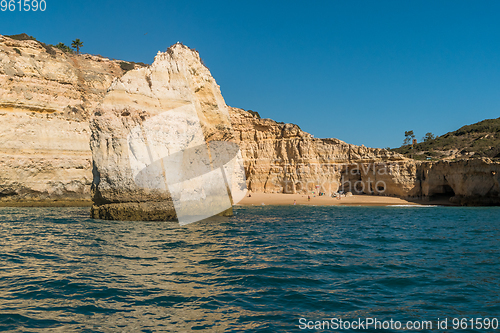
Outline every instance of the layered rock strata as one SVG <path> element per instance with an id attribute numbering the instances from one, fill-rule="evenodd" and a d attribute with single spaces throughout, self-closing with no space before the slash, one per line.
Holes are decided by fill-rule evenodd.
<path id="1" fill-rule="evenodd" d="M 430 197 L 438 195 L 442 195 L 449 196 L 452 202 L 461 205 L 500 205 L 500 163 L 494 162 L 487 158 L 479 159 L 466 159 L 453 162 L 449 161 L 441 161 L 433 163 L 422 163 L 420 169 L 420 175 L 417 174 L 417 182 L 419 179 L 421 186 L 421 194 L 425 197 Z"/>
<path id="2" fill-rule="evenodd" d="M 96 107 L 114 78 L 123 74 L 118 61 L 87 55 L 71 55 L 33 40 L 18 41 L 0 34 L 0 205 L 18 205 L 55 204 L 66 201 L 85 203 L 90 204 L 90 185 L 92 180 L 91 165 L 91 155 L 89 147 L 90 132 L 88 123 L 90 111 Z"/>
<path id="3" fill-rule="evenodd" d="M 308 193 L 312 191 L 324 192 L 330 194 L 342 188 L 345 182 L 354 182 L 361 179 L 359 174 L 356 170 L 363 164 L 371 165 L 382 162 L 396 164 L 407 161 L 402 155 L 382 149 L 370 148 L 348 144 L 338 139 L 318 139 L 303 131 L 297 125 L 279 123 L 270 119 L 261 119 L 257 114 L 231 107 L 231 116 L 237 139 L 242 150 L 246 168 L 249 190 L 256 192 L 299 193 Z"/>
<path id="4" fill-rule="evenodd" d="M 180 209 L 175 203 L 186 203 L 195 199 L 171 201 L 178 195 L 186 197 L 213 198 L 213 187 L 201 189 L 206 181 L 213 183 L 213 179 L 204 178 L 198 170 L 193 170 L 195 162 L 210 164 L 207 141 L 230 141 L 233 137 L 228 110 L 218 86 L 208 70 L 202 63 L 198 53 L 181 44 L 175 44 L 164 53 L 158 53 L 152 66 L 131 71 L 113 82 L 101 105 L 96 108 L 90 124 L 92 132 L 91 141 L 94 181 L 92 187 L 92 216 L 96 218 L 131 220 L 168 220 L 177 217 Z M 172 192 L 175 184 L 170 181 L 183 172 L 189 172 L 195 180 L 191 183 L 184 181 L 176 193 Z M 199 192 L 187 194 L 185 186 L 189 187 L 201 185 Z M 219 200 L 214 200 L 205 207 L 216 211 Z M 200 210 L 196 203 L 188 209 Z M 227 197 L 227 191 L 225 187 L 220 190 Z M 213 158 L 214 148 L 211 144 L 210 149 Z M 231 208 L 231 203 L 227 201 L 227 207 Z M 163 158 L 170 155 L 170 161 Z M 196 165 L 202 168 L 206 165 Z"/>
<path id="5" fill-rule="evenodd" d="M 435 162 L 406 159 L 401 155 L 382 149 L 375 149 L 362 146 L 351 145 L 337 139 L 315 139 L 296 125 L 279 123 L 269 119 L 261 119 L 258 114 L 231 107 L 232 121 L 245 161 L 249 190 L 256 192 L 281 193 L 301 193 L 306 194 L 322 192 L 328 195 L 340 191 L 362 194 L 394 196 L 405 198 L 415 198 L 431 200 L 435 198 L 449 198 L 452 203 L 463 205 L 500 205 L 499 177 L 500 173 L 500 163 L 485 159 L 475 159 Z"/>
<path id="6" fill-rule="evenodd" d="M 125 74 L 119 62 L 96 56 L 67 54 L 32 40 L 19 41 L 0 35 L 0 170 L 0 205 L 90 204 L 92 179 L 95 179 L 93 216 L 107 218 L 147 219 L 163 219 L 166 213 L 164 203 L 154 196 L 144 201 L 144 192 L 139 193 L 140 200 L 134 199 L 134 192 L 118 179 L 113 179 L 111 170 L 95 170 L 92 175 L 89 119 L 92 112 L 102 101 L 113 81 Z M 384 150 L 352 145 L 336 139 L 315 139 L 296 125 L 279 123 L 269 119 L 261 119 L 256 113 L 234 108 L 228 108 L 235 136 L 242 150 L 249 189 L 255 192 L 275 192 L 298 193 L 324 192 L 328 194 L 341 190 L 367 194 L 431 198 L 435 196 L 449 196 L 456 204 L 499 204 L 499 163 L 484 159 L 475 159 L 444 162 L 417 162 Z M 126 164 L 123 144 L 116 145 L 118 133 L 124 135 L 132 126 L 152 117 L 156 112 L 193 104 L 205 138 L 212 140 L 226 140 L 231 139 L 224 103 L 218 87 L 209 72 L 202 64 L 197 54 L 179 45 L 163 55 L 162 64 L 132 72 L 114 83 L 107 100 L 99 110 L 101 119 L 92 126 L 96 137 L 101 143 L 95 148 L 107 153 L 95 159 L 102 163 L 112 161 L 118 169 Z"/>

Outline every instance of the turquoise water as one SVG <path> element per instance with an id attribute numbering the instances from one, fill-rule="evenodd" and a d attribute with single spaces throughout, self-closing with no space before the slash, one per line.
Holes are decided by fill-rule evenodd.
<path id="1" fill-rule="evenodd" d="M 219 221 L 198 222 L 181 228 L 175 223 L 99 221 L 88 218 L 88 208 L 0 208 L 0 331 L 29 332 L 172 332 L 197 330 L 211 332 L 265 332 L 320 331 L 300 328 L 300 318 L 311 321 L 339 318 L 346 320 L 371 317 L 380 320 L 432 320 L 451 318 L 500 317 L 500 208 L 419 207 L 322 207 L 300 206 L 276 207 L 237 207 L 235 217 Z M 490 330 L 465 329 L 459 332 L 495 332 Z M 433 331 L 451 332 L 455 330 L 438 330 L 434 325 Z"/>

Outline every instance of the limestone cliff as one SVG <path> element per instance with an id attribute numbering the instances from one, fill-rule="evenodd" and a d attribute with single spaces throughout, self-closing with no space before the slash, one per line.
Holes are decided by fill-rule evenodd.
<path id="1" fill-rule="evenodd" d="M 432 162 L 408 159 L 399 154 L 382 149 L 376 149 L 352 145 L 336 139 L 316 139 L 301 130 L 297 125 L 278 123 L 270 119 L 261 119 L 258 114 L 235 108 L 230 108 L 232 121 L 245 161 L 249 189 L 255 192 L 298 193 L 324 192 L 328 195 L 339 190 L 348 191 L 358 194 L 396 196 L 406 198 L 419 198 L 431 200 L 435 198 L 449 198 L 452 203 L 463 205 L 500 205 L 500 163 L 485 159 L 472 159 Z"/>
<path id="2" fill-rule="evenodd" d="M 464 205 L 500 205 L 500 163 L 494 162 L 487 158 L 479 159 L 465 159 L 453 162 L 449 161 L 441 161 L 433 163 L 422 163 L 419 169 L 422 195 L 427 197 L 431 197 L 437 195 L 448 195 L 453 203 Z"/>
<path id="3" fill-rule="evenodd" d="M 454 161 L 420 161 L 408 160 L 397 163 L 373 163 L 366 167 L 360 166 L 360 175 L 362 192 L 368 194 L 396 196 L 406 198 L 419 198 L 431 201 L 435 199 L 445 199 L 456 205 L 500 205 L 500 163 L 494 162 L 487 158 L 476 159 L 465 159 Z"/>
<path id="4" fill-rule="evenodd" d="M 92 176 L 89 144 L 90 132 L 88 122 L 90 111 L 97 106 L 113 79 L 124 74 L 118 62 L 104 58 L 87 55 L 71 55 L 33 40 L 16 40 L 0 35 L 0 178 L 0 204 L 8 205 L 13 204 L 53 203 L 58 200 L 89 201 Z"/>
<path id="5" fill-rule="evenodd" d="M 159 55 L 151 68 L 139 68 L 124 75 L 120 62 L 96 56 L 67 54 L 33 40 L 18 41 L 0 34 L 0 167 L 0 205 L 29 204 L 48 204 L 64 201 L 90 202 L 90 187 L 94 178 L 94 217 L 124 218 L 124 206 L 142 206 L 127 218 L 137 218 L 137 212 L 147 212 L 153 217 L 166 208 L 153 202 L 170 197 L 147 193 L 124 180 L 131 176 L 126 168 L 128 158 L 123 141 L 125 135 L 136 125 L 167 110 L 192 104 L 206 140 L 228 140 L 234 137 L 242 149 L 249 189 L 256 192 L 308 193 L 314 191 L 329 193 L 341 190 L 367 194 L 430 198 L 438 195 L 449 196 L 456 204 L 499 204 L 499 163 L 484 159 L 438 162 L 418 162 L 389 151 L 351 145 L 337 139 L 315 139 L 296 125 L 279 123 L 240 109 L 226 107 L 218 86 L 196 52 L 178 45 Z M 89 119 L 95 109 L 93 148 L 101 153 L 93 158 L 97 164 L 92 174 Z M 227 111 L 232 119 L 227 121 Z"/>
<path id="6" fill-rule="evenodd" d="M 342 185 L 342 180 L 346 181 L 357 177 L 350 172 L 362 163 L 390 162 L 394 163 L 407 160 L 399 154 L 382 149 L 377 149 L 349 144 L 337 139 L 317 139 L 300 129 L 297 125 L 278 123 L 270 119 L 262 119 L 258 116 L 249 112 L 235 108 L 231 108 L 232 122 L 242 151 L 246 169 L 249 189 L 255 192 L 302 193 L 307 193 L 314 190 L 317 185 L 321 186 L 320 191 L 330 194 L 337 191 Z"/>
<path id="7" fill-rule="evenodd" d="M 180 172 L 187 170 L 192 167 L 193 161 L 185 158 L 187 149 L 201 156 L 202 146 L 207 149 L 206 142 L 217 140 L 226 141 L 233 138 L 228 110 L 218 86 L 208 70 L 202 63 L 198 53 L 181 44 L 175 44 L 164 53 L 159 52 L 151 66 L 131 71 L 113 82 L 101 105 L 97 107 L 91 120 L 91 146 L 93 157 L 93 168 L 94 180 L 92 188 L 93 198 L 92 216 L 98 218 L 132 220 L 166 220 L 175 218 L 176 214 L 172 200 L 172 184 L 167 184 L 172 171 L 166 168 L 164 157 L 173 155 L 177 152 L 184 154 L 174 167 Z M 151 172 L 147 170 L 155 171 L 144 182 L 137 180 L 142 172 Z M 224 187 L 223 192 L 227 197 L 227 191 Z M 152 170 L 156 163 L 158 167 Z"/>

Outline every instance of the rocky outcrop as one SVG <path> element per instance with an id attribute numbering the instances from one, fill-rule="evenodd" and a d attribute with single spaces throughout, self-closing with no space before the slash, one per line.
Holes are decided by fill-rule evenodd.
<path id="1" fill-rule="evenodd" d="M 426 200 L 449 198 L 451 203 L 462 205 L 500 205 L 499 186 L 500 163 L 485 159 L 473 159 L 454 161 L 416 161 L 383 149 L 376 149 L 348 144 L 337 139 L 315 139 L 296 125 L 279 123 L 269 119 L 261 119 L 257 113 L 231 108 L 232 121 L 245 161 L 249 189 L 255 192 L 284 193 L 301 193 L 322 192 L 328 195 L 340 190 L 360 194 L 395 196 L 405 198 L 420 198 Z"/>
<path id="2" fill-rule="evenodd" d="M 368 165 L 360 165 L 360 176 L 362 184 L 362 192 L 367 194 L 396 196 L 406 198 L 417 198 L 430 201 L 438 198 L 442 203 L 443 199 L 449 200 L 450 203 L 460 205 L 500 205 L 500 163 L 494 162 L 487 158 L 476 159 L 466 159 L 455 161 L 440 161 L 434 162 L 409 160 L 396 163 L 375 163 Z"/>
<path id="3" fill-rule="evenodd" d="M 430 197 L 442 195 L 450 197 L 451 202 L 461 205 L 500 205 L 500 163 L 494 162 L 487 158 L 471 159 L 455 161 L 442 161 L 431 163 L 422 163 L 419 169 L 421 176 L 420 175 L 422 196 L 426 197 Z"/>
<path id="4" fill-rule="evenodd" d="M 87 55 L 71 55 L 33 40 L 16 40 L 0 35 L 0 117 L 2 125 L 0 129 L 0 205 L 30 205 L 40 203 L 52 204 L 58 201 L 90 202 L 90 185 L 92 180 L 91 165 L 91 156 L 89 146 L 90 132 L 88 122 L 90 111 L 97 106 L 113 79 L 124 74 L 118 62 L 104 58 Z"/>
<path id="5" fill-rule="evenodd" d="M 218 140 L 223 141 L 231 140 L 233 136 L 228 111 L 218 86 L 208 70 L 202 63 L 198 53 L 181 44 L 175 44 L 164 53 L 158 53 L 152 66 L 131 71 L 113 82 L 101 105 L 97 107 L 91 120 L 91 144 L 94 180 L 92 187 L 92 217 L 99 218 L 129 220 L 166 220 L 176 218 L 176 213 L 173 202 L 172 184 L 167 184 L 173 168 L 180 172 L 191 169 L 194 162 L 185 156 L 188 150 L 202 159 L 203 149 L 208 149 L 206 142 Z M 184 153 L 169 170 L 164 156 L 172 156 L 176 153 Z M 223 192 L 227 196 L 227 191 L 224 187 Z M 214 151 L 211 145 L 212 156 Z M 186 196 L 185 190 L 182 195 Z"/>
<path id="6" fill-rule="evenodd" d="M 164 111 L 190 106 L 195 110 L 205 140 L 236 140 L 241 147 L 249 189 L 255 192 L 309 193 L 313 191 L 329 194 L 341 190 L 367 194 L 425 198 L 450 197 L 455 204 L 499 204 L 499 163 L 484 158 L 443 162 L 418 162 L 385 150 L 352 145 L 337 139 L 316 139 L 295 125 L 279 123 L 269 119 L 261 119 L 257 113 L 226 107 L 217 85 L 197 53 L 178 45 L 161 54 L 150 68 L 137 68 L 125 75 L 120 62 L 92 55 L 72 55 L 32 40 L 19 41 L 5 36 L 0 36 L 0 166 L 0 205 L 60 204 L 60 202 L 90 204 L 92 179 L 94 179 L 94 216 L 105 218 L 136 219 L 162 219 L 173 216 L 172 207 L 164 204 L 171 199 L 168 193 L 161 194 L 145 191 L 130 182 L 129 157 L 124 139 L 131 129 Z M 89 119 L 95 109 L 95 116 L 92 128 L 96 162 L 92 173 L 92 156 L 89 146 L 90 136 Z M 111 85 L 110 91 L 103 102 L 104 96 Z"/>
<path id="7" fill-rule="evenodd" d="M 371 165 L 378 162 L 397 163 L 407 160 L 400 155 L 383 149 L 370 148 L 348 144 L 338 139 L 317 139 L 300 129 L 298 125 L 279 123 L 270 119 L 261 119 L 258 114 L 231 107 L 232 122 L 245 162 L 249 190 L 256 192 L 299 193 L 307 193 L 311 191 L 323 192 L 330 194 L 339 190 L 347 182 L 354 183 L 361 179 L 361 174 L 355 170 L 362 164 L 367 164 Z"/>

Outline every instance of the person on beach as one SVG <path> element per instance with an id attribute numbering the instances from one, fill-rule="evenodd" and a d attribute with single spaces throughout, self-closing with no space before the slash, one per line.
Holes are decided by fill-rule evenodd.
<path id="1" fill-rule="evenodd" d="M 295 199 L 293 205 L 296 205 L 296 201 Z"/>
<path id="2" fill-rule="evenodd" d="M 308 195 L 308 201 L 312 200 L 311 199 L 310 195 Z"/>

